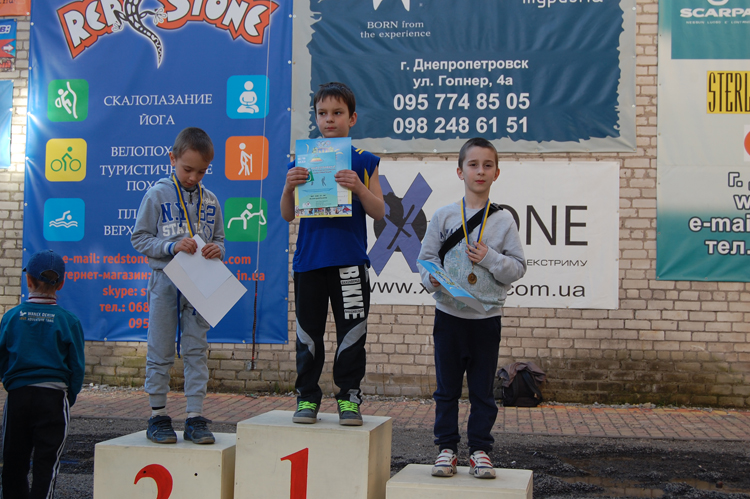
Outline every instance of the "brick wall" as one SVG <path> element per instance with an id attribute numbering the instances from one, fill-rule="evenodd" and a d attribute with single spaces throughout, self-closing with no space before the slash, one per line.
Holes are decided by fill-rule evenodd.
<path id="1" fill-rule="evenodd" d="M 0 169 L 0 222 L 2 226 L 0 233 L 0 311 L 4 312 L 8 308 L 18 304 L 21 291 L 23 209 L 23 195 L 26 131 L 26 111 L 27 107 L 29 30 L 30 26 L 29 17 L 18 17 L 17 22 L 16 64 L 13 72 L 0 72 L 0 80 L 13 80 L 13 114 L 11 128 L 11 167 L 7 169 Z"/>
<path id="2" fill-rule="evenodd" d="M 602 154 L 506 155 L 500 159 L 534 161 L 603 160 L 620 163 L 620 281 L 618 310 L 506 309 L 500 355 L 500 365 L 516 360 L 533 360 L 546 371 L 550 380 L 543 389 L 547 400 L 594 403 L 637 402 L 735 407 L 750 407 L 750 327 L 744 323 L 750 316 L 750 286 L 744 283 L 680 282 L 655 280 L 656 188 L 657 1 L 637 1 L 637 45 L 636 98 L 637 152 L 630 154 Z M 368 365 L 363 387 L 364 393 L 400 396 L 429 396 L 435 388 L 432 337 L 433 306 L 373 305 L 368 328 Z M 17 97 L 13 135 L 14 167 L 1 173 L 0 218 L 3 224 L 1 305 L 6 308 L 17 303 L 20 290 L 23 146 L 25 131 L 26 73 L 24 59 L 28 46 L 28 22 L 20 21 L 19 28 L 19 71 L 15 76 Z M 210 349 L 211 389 L 244 392 L 292 390 L 295 374 L 293 297 L 290 284 L 289 337 L 288 345 L 258 345 L 255 369 L 251 369 L 252 354 L 250 345 L 212 344 Z M 87 380 L 101 383 L 142 385 L 144 377 L 145 345 L 139 343 L 91 342 L 87 346 Z M 399 155 L 387 159 L 456 160 L 457 155 L 437 156 Z M 326 394 L 334 392 L 329 361 L 321 379 Z M 325 347 L 329 360 L 333 356 L 335 340 L 331 321 Z M 290 224 L 290 255 L 295 247 L 297 224 Z M 181 385 L 179 360 L 173 373 L 175 386 Z"/>

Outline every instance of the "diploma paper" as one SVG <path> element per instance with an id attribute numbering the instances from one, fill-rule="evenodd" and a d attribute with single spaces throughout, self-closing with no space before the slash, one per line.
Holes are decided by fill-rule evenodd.
<path id="1" fill-rule="evenodd" d="M 226 267 L 220 259 L 205 259 L 201 254 L 201 248 L 206 244 L 197 234 L 194 238 L 198 244 L 198 250 L 193 255 L 180 251 L 164 269 L 165 273 L 199 313 L 208 321 L 211 326 L 215 327 L 226 314 L 244 294 L 247 290 Z"/>
<path id="2" fill-rule="evenodd" d="M 417 262 L 435 278 L 451 296 L 475 310 L 482 313 L 487 313 L 483 306 L 478 300 L 465 290 L 457 283 L 439 266 L 431 262 L 417 259 Z"/>

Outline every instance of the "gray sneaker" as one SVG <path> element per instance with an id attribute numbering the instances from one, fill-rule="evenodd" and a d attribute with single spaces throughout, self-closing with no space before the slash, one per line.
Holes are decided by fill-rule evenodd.
<path id="1" fill-rule="evenodd" d="M 359 408 L 359 404 L 345 400 L 337 400 L 338 405 L 339 423 L 340 425 L 349 426 L 363 426 L 363 420 Z"/>
<path id="2" fill-rule="evenodd" d="M 319 404 L 313 402 L 303 401 L 299 401 L 297 409 L 293 416 L 293 422 L 303 424 L 313 424 L 317 422 L 317 416 L 319 408 Z"/>

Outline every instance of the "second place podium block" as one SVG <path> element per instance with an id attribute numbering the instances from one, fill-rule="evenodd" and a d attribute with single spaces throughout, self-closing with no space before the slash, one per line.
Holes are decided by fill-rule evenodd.
<path id="1" fill-rule="evenodd" d="M 198 445 L 182 440 L 180 431 L 177 444 L 157 444 L 147 440 L 145 431 L 139 432 L 96 444 L 94 470 L 94 499 L 177 499 L 232 499 L 235 462 L 235 434 L 215 433 L 216 443 L 212 445 Z"/>
<path id="2" fill-rule="evenodd" d="M 386 483 L 390 476 L 392 426 L 391 419 L 386 417 L 364 416 L 363 427 L 339 426 L 337 414 L 318 414 L 318 423 L 310 425 L 292 423 L 293 411 L 272 411 L 238 423 L 234 499 L 266 498 L 315 499 L 384 499 Z"/>

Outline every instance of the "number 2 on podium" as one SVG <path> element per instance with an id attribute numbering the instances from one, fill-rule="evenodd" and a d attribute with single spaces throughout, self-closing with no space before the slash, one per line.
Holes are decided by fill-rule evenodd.
<path id="1" fill-rule="evenodd" d="M 283 461 L 288 460 L 291 464 L 291 474 L 290 495 L 290 499 L 306 499 L 308 464 L 308 447 L 299 451 L 279 459 Z"/>

